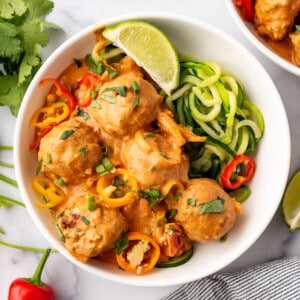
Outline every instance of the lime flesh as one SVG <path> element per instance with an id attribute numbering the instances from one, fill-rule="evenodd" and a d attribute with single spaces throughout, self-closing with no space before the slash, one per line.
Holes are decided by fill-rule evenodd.
<path id="1" fill-rule="evenodd" d="M 103 32 L 104 37 L 113 42 L 114 45 L 120 48 L 148 73 L 157 84 L 169 95 L 178 85 L 180 68 L 178 56 L 177 52 L 174 46 L 167 36 L 157 27 L 149 23 L 141 21 L 133 21 L 131 20 L 118 23 L 117 25 L 107 27 Z"/>
<path id="2" fill-rule="evenodd" d="M 286 224 L 287 224 L 291 231 L 293 231 L 299 228 L 300 228 L 300 169 L 295 172 L 295 173 L 292 177 L 287 186 L 285 192 L 283 196 L 282 205 L 282 211 L 284 220 Z"/>

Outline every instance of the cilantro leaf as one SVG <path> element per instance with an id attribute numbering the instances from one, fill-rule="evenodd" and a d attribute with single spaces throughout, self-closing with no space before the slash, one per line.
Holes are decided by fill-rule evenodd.
<path id="1" fill-rule="evenodd" d="M 0 76 L 0 106 L 9 106 L 11 111 L 14 116 L 17 116 L 23 97 L 30 82 L 30 80 L 25 81 L 20 84 L 18 84 L 18 77 L 19 76 L 16 75 L 12 76 Z"/>
<path id="2" fill-rule="evenodd" d="M 12 24 L 5 22 L 0 22 L 0 57 L 6 58 L 10 56 L 12 60 L 15 61 L 19 58 L 22 52 L 22 49 L 21 42 L 18 36 L 19 32 L 18 28 Z"/>
<path id="3" fill-rule="evenodd" d="M 15 16 L 19 16 L 23 15 L 26 11 L 27 9 L 23 1 L 21 0 L 0 0 L 0 17 L 4 19 L 10 19 L 14 17 Z"/>
<path id="4" fill-rule="evenodd" d="M 41 60 L 39 56 L 32 55 L 28 53 L 26 53 L 23 58 L 20 66 L 18 80 L 19 83 L 25 81 L 26 77 L 30 76 L 33 73 L 34 67 L 39 67 L 41 63 Z"/>
<path id="5" fill-rule="evenodd" d="M 216 199 L 206 203 L 201 204 L 200 207 L 200 214 L 215 213 L 220 213 L 224 212 L 224 203 L 225 203 L 224 199 L 220 198 L 218 198 Z"/>
<path id="6" fill-rule="evenodd" d="M 48 0 L 26 0 L 26 5 L 30 14 L 33 19 L 38 19 L 50 13 L 52 10 L 54 6 L 53 2 Z"/>
<path id="7" fill-rule="evenodd" d="M 51 12 L 54 6 L 53 1 L 49 0 L 0 0 L 0 106 L 9 106 L 13 115 L 17 116 L 23 97 L 34 75 L 41 65 L 42 61 L 40 56 L 42 49 L 49 43 L 49 37 L 45 29 L 60 29 L 55 24 L 43 20 L 42 18 Z"/>
<path id="8" fill-rule="evenodd" d="M 30 53 L 39 55 L 40 53 L 41 48 L 42 47 L 44 47 L 48 44 L 49 38 L 47 33 L 43 31 L 40 23 L 35 21 L 27 21 L 27 22 L 23 24 L 20 28 L 20 33 L 22 38 L 24 50 Z M 40 47 L 36 47 L 36 45 L 40 45 Z"/>

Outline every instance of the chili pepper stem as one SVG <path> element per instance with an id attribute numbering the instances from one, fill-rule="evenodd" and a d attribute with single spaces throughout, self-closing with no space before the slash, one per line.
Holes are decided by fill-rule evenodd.
<path id="1" fill-rule="evenodd" d="M 12 146 L 8 146 L 0 145 L 0 150 L 13 150 L 13 147 Z"/>
<path id="2" fill-rule="evenodd" d="M 8 202 L 19 205 L 20 206 L 25 207 L 25 204 L 24 203 L 14 199 L 7 197 L 3 195 L 0 195 L 0 203 L 1 201 Z"/>
<path id="3" fill-rule="evenodd" d="M 17 181 L 14 180 L 0 173 L 0 180 L 1 180 L 16 187 L 18 187 Z"/>
<path id="4" fill-rule="evenodd" d="M 1 245 L 12 248 L 21 250 L 25 251 L 38 252 L 45 252 L 45 248 L 37 248 L 22 246 L 12 244 L 5 242 L 1 240 L 0 241 L 0 245 Z M 55 249 L 51 249 L 51 252 L 59 252 Z"/>
<path id="5" fill-rule="evenodd" d="M 14 167 L 14 165 L 6 163 L 2 161 L 0 161 L 0 166 L 13 169 Z"/>
<path id="6" fill-rule="evenodd" d="M 40 261 L 36 269 L 34 274 L 31 278 L 27 279 L 29 282 L 37 286 L 44 286 L 45 284 L 41 281 L 41 277 L 44 267 L 49 256 L 51 251 L 51 248 L 47 248 L 40 260 Z"/>

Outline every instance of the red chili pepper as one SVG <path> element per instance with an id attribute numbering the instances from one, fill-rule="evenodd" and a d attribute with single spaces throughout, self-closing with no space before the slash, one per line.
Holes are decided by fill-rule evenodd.
<path id="1" fill-rule="evenodd" d="M 253 5 L 252 0 L 241 0 L 241 5 L 240 10 L 241 8 L 242 13 L 246 20 L 252 22 L 254 19 L 254 9 Z"/>
<path id="2" fill-rule="evenodd" d="M 45 264 L 49 256 L 51 249 L 47 249 L 44 253 L 40 261 L 34 274 L 31 278 L 18 278 L 13 281 L 10 286 L 9 291 L 8 300 L 55 300 L 55 294 L 53 288 L 47 284 L 41 281 L 41 275 Z"/>
<path id="3" fill-rule="evenodd" d="M 234 190 L 240 187 L 244 184 L 250 181 L 253 177 L 256 169 L 256 165 L 254 160 L 249 156 L 242 154 L 236 156 L 224 169 L 221 175 L 221 182 L 224 188 L 232 190 Z"/>
<path id="4" fill-rule="evenodd" d="M 89 73 L 85 74 L 81 80 L 79 81 L 75 92 L 75 96 L 77 100 L 77 105 L 80 107 L 86 107 L 92 102 L 93 98 L 91 94 L 92 91 L 96 92 L 97 86 L 100 82 L 100 77 L 95 74 L 89 72 Z"/>
<path id="5" fill-rule="evenodd" d="M 76 105 L 77 105 L 74 97 L 71 92 L 68 91 L 57 79 L 53 78 L 47 78 L 40 81 L 40 84 L 43 85 L 50 83 L 54 84 L 57 89 L 58 93 L 58 96 L 60 96 L 67 99 L 65 100 L 67 100 L 70 107 L 70 112 L 71 112 L 75 109 Z"/>

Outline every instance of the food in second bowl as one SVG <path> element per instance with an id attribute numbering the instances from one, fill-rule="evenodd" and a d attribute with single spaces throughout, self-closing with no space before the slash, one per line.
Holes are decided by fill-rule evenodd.
<path id="1" fill-rule="evenodd" d="M 245 18 L 254 23 L 254 27 L 268 45 L 271 48 L 279 55 L 297 66 L 300 66 L 300 37 L 299 20 L 300 2 L 297 0 L 275 0 L 271 1 L 265 0 L 234 0 L 235 4 Z"/>

